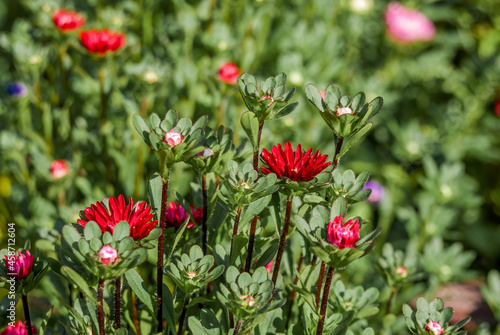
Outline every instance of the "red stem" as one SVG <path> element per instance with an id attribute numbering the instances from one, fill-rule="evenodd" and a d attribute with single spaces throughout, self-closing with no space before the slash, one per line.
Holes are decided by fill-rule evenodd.
<path id="1" fill-rule="evenodd" d="M 280 242 L 278 251 L 275 266 L 274 264 L 274 269 L 272 281 L 275 287 L 280 268 L 282 258 L 286 243 L 288 232 L 290 220 L 292 205 L 292 201 L 293 199 L 291 195 L 287 200 L 287 204 L 284 225 L 281 234 Z"/>
<path id="2" fill-rule="evenodd" d="M 321 264 L 320 271 L 316 293 L 316 308 L 319 308 L 320 301 L 321 291 L 325 269 L 325 264 L 323 261 Z"/>
<path id="3" fill-rule="evenodd" d="M 100 278 L 99 280 L 97 296 L 98 302 L 98 314 L 99 334 L 101 335 L 105 335 L 104 315 L 103 302 L 103 301 L 104 279 Z"/>
<path id="4" fill-rule="evenodd" d="M 322 300 L 320 314 L 320 318 L 318 322 L 318 326 L 317 330 L 316 335 L 322 335 L 323 331 L 324 324 L 326 316 L 326 312 L 329 294 L 329 292 L 332 280 L 334 271 L 334 267 L 329 267 L 326 278 L 325 286 L 324 287 Z"/>
<path id="5" fill-rule="evenodd" d="M 26 325 L 28 335 L 32 335 L 33 334 L 32 329 L 30 315 L 28 302 L 27 295 L 23 294 L 21 298 L 22 298 L 22 300 Z"/>
<path id="6" fill-rule="evenodd" d="M 202 177 L 202 199 L 203 205 L 202 203 L 203 208 L 202 227 L 202 249 L 204 254 L 206 254 L 207 236 L 207 230 L 208 208 L 208 199 L 206 181 L 206 177 L 204 174 Z"/>
<path id="7" fill-rule="evenodd" d="M 237 235 L 239 223 L 240 218 L 242 210 L 241 206 L 240 208 L 238 208 L 234 224 L 233 230 L 233 234 L 231 239 L 230 252 L 229 257 L 231 260 L 231 256 L 233 251 L 233 240 L 235 235 Z"/>

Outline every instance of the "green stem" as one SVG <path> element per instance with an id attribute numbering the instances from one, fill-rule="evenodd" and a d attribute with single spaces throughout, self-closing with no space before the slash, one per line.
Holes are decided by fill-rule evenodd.
<path id="1" fill-rule="evenodd" d="M 272 280 L 274 286 L 273 291 L 276 286 L 276 284 L 280 268 L 280 266 L 287 239 L 291 214 L 293 196 L 289 196 L 287 200 L 287 204 L 284 225 L 281 234 L 279 247 L 276 259 L 276 263 L 274 264 L 274 268 Z"/>
<path id="2" fill-rule="evenodd" d="M 157 332 L 163 332 L 162 308 L 163 276 L 164 243 L 164 232 L 166 227 L 167 219 L 166 215 L 168 204 L 167 200 L 168 190 L 168 171 L 166 177 L 164 177 L 162 185 L 161 212 L 160 210 L 160 223 L 161 233 L 158 239 L 158 251 L 157 274 Z"/>
<path id="3" fill-rule="evenodd" d="M 385 312 L 385 315 L 388 315 L 390 312 L 391 306 L 397 291 L 397 287 L 395 286 L 393 286 L 390 295 L 389 300 L 388 300 Z"/>
<path id="4" fill-rule="evenodd" d="M 320 318 L 318 322 L 318 326 L 317 330 L 316 335 L 322 335 L 323 331 L 324 324 L 326 316 L 326 312 L 329 294 L 329 292 L 332 280 L 334 271 L 334 267 L 329 267 L 326 278 L 323 294 L 320 312 Z"/>
<path id="5" fill-rule="evenodd" d="M 30 315 L 29 307 L 28 302 L 27 295 L 23 294 L 22 297 L 22 301 L 23 305 L 24 313 L 28 335 L 32 335 L 33 334 L 32 329 Z"/>

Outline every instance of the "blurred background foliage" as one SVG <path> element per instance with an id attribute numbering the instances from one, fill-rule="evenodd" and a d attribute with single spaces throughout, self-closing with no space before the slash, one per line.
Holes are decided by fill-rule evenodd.
<path id="1" fill-rule="evenodd" d="M 437 28 L 433 41 L 400 45 L 387 38 L 383 12 L 389 2 L 380 0 L 242 1 L 151 0 L 97 1 L 20 0 L 0 2 L 0 221 L 1 227 L 15 221 L 20 242 L 30 238 L 43 253 L 52 253 L 62 223 L 75 222 L 80 210 L 102 198 L 122 194 L 147 201 L 146 186 L 147 176 L 156 169 L 157 162 L 134 129 L 130 120 L 135 112 L 145 117 L 153 112 L 163 115 L 170 108 L 175 108 L 181 117 L 196 118 L 207 113 L 212 129 L 221 123 L 234 130 L 234 141 L 238 146 L 246 136 L 239 125 L 239 116 L 246 110 L 236 85 L 229 85 L 217 79 L 218 68 L 225 62 L 233 62 L 242 70 L 262 79 L 285 71 L 289 88 L 296 87 L 299 106 L 289 117 L 266 123 L 262 139 L 262 148 L 289 141 L 333 156 L 334 138 L 312 105 L 305 99 L 304 86 L 312 81 L 322 90 L 330 83 L 338 84 L 345 95 L 365 91 L 369 100 L 382 95 L 385 105 L 368 137 L 342 159 L 341 169 L 351 169 L 357 174 L 365 170 L 386 189 L 379 204 L 361 203 L 354 207 L 355 213 L 383 228 L 378 250 L 386 241 L 407 254 L 428 276 L 406 287 L 397 298 L 396 307 L 418 295 L 433 296 L 441 285 L 486 277 L 490 269 L 500 268 L 500 178 L 500 118 L 494 112 L 496 99 L 500 97 L 500 8 L 497 0 L 410 0 L 402 2 L 425 13 Z M 63 34 L 55 28 L 50 15 L 59 7 L 83 12 L 87 21 L 85 28 L 108 28 L 126 33 L 127 46 L 116 53 L 101 57 L 91 56 L 80 44 L 77 32 Z M 390 289 L 374 277 L 375 254 L 340 273 L 352 285 L 378 286 L 387 299 Z M 198 181 L 194 173 L 182 165 L 173 172 L 171 187 L 200 206 Z M 58 278 L 49 276 L 39 290 L 40 304 L 57 305 L 57 300 L 46 293 L 57 291 Z M 69 163 L 70 175 L 56 181 L 49 172 L 52 160 L 63 159 Z M 27 97 L 16 98 L 7 93 L 8 84 L 22 82 L 29 88 Z M 489 304 L 498 311 L 500 297 L 489 297 Z M 488 334 L 489 325 L 482 325 L 477 333 Z M 39 318 L 47 309 L 32 312 Z M 297 233 L 290 244 L 299 243 Z"/>

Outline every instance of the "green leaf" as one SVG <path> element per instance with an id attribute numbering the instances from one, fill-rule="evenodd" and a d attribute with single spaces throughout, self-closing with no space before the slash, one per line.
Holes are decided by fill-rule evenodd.
<path id="1" fill-rule="evenodd" d="M 137 114 L 133 114 L 133 120 L 134 126 L 137 131 L 142 137 L 145 142 L 148 146 L 151 146 L 151 143 L 149 139 L 149 134 L 151 131 L 141 116 Z"/>
<path id="2" fill-rule="evenodd" d="M 101 238 L 102 234 L 102 232 L 100 228 L 97 223 L 93 221 L 90 221 L 85 225 L 84 230 L 84 236 L 87 241 L 89 241 L 93 238 L 95 237 L 97 238 Z"/>
<path id="3" fill-rule="evenodd" d="M 121 221 L 114 227 L 113 232 L 113 240 L 116 241 L 120 241 L 124 238 L 130 235 L 130 227 L 128 222 L 125 221 Z"/>
<path id="4" fill-rule="evenodd" d="M 251 143 L 255 151 L 257 149 L 258 145 L 258 137 L 259 125 L 259 121 L 257 117 L 253 112 L 248 111 L 244 113 L 243 113 L 240 120 L 240 123 L 245 132 L 250 140 Z"/>
<path id="5" fill-rule="evenodd" d="M 60 270 L 61 271 L 61 275 L 63 276 L 69 281 L 73 284 L 76 285 L 79 290 L 94 302 L 97 303 L 93 293 L 89 287 L 86 280 L 80 276 L 77 272 L 70 268 L 66 266 L 62 266 Z"/>
<path id="6" fill-rule="evenodd" d="M 188 309 L 193 306 L 195 306 L 199 304 L 208 303 L 212 303 L 216 301 L 214 299 L 210 299 L 202 297 L 196 297 L 192 299 L 191 299 L 188 305 L 187 306 Z"/>
<path id="7" fill-rule="evenodd" d="M 310 83 L 306 87 L 305 91 L 307 99 L 322 112 L 325 112 L 325 105 L 323 99 L 319 90 L 314 84 Z"/>
<path id="8" fill-rule="evenodd" d="M 233 238 L 233 248 L 232 253 L 230 259 L 230 265 L 234 264 L 238 256 L 242 255 L 242 251 L 246 246 L 248 244 L 248 240 L 249 240 L 247 236 L 235 235 Z"/>
<path id="9" fill-rule="evenodd" d="M 139 274 L 135 269 L 130 269 L 125 272 L 125 277 L 130 287 L 138 298 L 147 306 L 151 313 L 155 312 L 152 304 L 151 297 L 144 282 L 142 278 Z"/>
<path id="10" fill-rule="evenodd" d="M 347 202 L 345 198 L 341 197 L 340 197 L 335 200 L 335 201 L 332 206 L 330 216 L 330 221 L 333 221 L 334 218 L 340 215 L 340 216 L 345 217 L 345 214 L 347 210 Z"/>
<path id="11" fill-rule="evenodd" d="M 165 266 L 169 261 L 171 257 L 174 252 L 176 247 L 180 240 L 190 220 L 189 217 L 181 226 L 178 230 L 175 236 L 174 241 L 165 260 L 163 265 Z"/>
<path id="12" fill-rule="evenodd" d="M 240 219 L 240 229 L 247 223 L 257 215 L 263 211 L 268 205 L 272 198 L 272 194 L 267 196 L 263 197 L 251 203 L 244 209 Z"/>
<path id="13" fill-rule="evenodd" d="M 81 238 L 81 236 L 78 232 L 72 225 L 68 224 L 63 227 L 63 236 L 67 243 L 72 247 L 74 247 L 74 243 L 78 244 L 78 242 Z"/>
<path id="14" fill-rule="evenodd" d="M 339 153 L 338 158 L 339 158 L 345 154 L 353 144 L 360 140 L 372 127 L 374 123 L 368 123 L 365 125 L 355 133 L 349 136 L 344 142 L 341 150 Z"/>
<path id="15" fill-rule="evenodd" d="M 160 219 L 160 215 L 162 192 L 162 188 L 163 184 L 162 182 L 162 178 L 159 173 L 155 172 L 150 175 L 148 183 L 148 192 L 150 201 L 150 205 L 154 214 L 154 218 L 159 221 Z"/>
<path id="16" fill-rule="evenodd" d="M 278 250 L 279 246 L 278 239 L 273 239 L 268 243 L 268 247 L 262 254 L 258 259 L 256 263 L 256 267 L 258 268 L 262 266 L 266 266 L 272 260 L 273 260 Z"/>
<path id="17" fill-rule="evenodd" d="M 123 238 L 119 244 L 118 250 L 118 254 L 122 255 L 125 252 L 131 250 L 134 246 L 134 240 L 130 237 L 125 237 L 124 240 Z"/>

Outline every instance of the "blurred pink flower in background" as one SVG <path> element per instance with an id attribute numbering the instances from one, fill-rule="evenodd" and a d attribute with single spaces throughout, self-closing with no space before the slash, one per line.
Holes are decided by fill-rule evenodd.
<path id="1" fill-rule="evenodd" d="M 217 78 L 222 81 L 228 84 L 235 84 L 237 83 L 237 79 L 240 74 L 240 70 L 236 65 L 236 64 L 231 62 L 227 62 L 223 64 L 220 66 L 219 71 Z"/>
<path id="2" fill-rule="evenodd" d="M 0 333 L 0 335 L 27 335 L 28 333 L 27 329 L 24 323 L 20 320 L 18 320 L 15 324 L 15 326 L 8 325 L 6 329 Z M 35 326 L 32 326 L 32 332 L 33 334 L 37 334 L 37 332 Z"/>
<path id="3" fill-rule="evenodd" d="M 117 250 L 110 246 L 111 245 L 106 245 L 101 248 L 99 252 L 98 251 L 99 261 L 104 265 L 108 265 L 117 261 L 118 255 Z"/>
<path id="4" fill-rule="evenodd" d="M 375 181 L 368 181 L 365 186 L 364 189 L 371 189 L 372 191 L 370 195 L 367 200 L 369 202 L 374 204 L 378 204 L 383 198 L 385 194 L 385 190 L 383 186 L 379 183 Z"/>
<path id="5" fill-rule="evenodd" d="M 166 215 L 167 227 L 173 227 L 178 228 L 185 222 L 188 217 L 189 219 L 189 213 L 185 211 L 183 207 L 177 202 L 169 202 Z M 201 221 L 203 217 L 203 208 L 195 209 L 193 205 L 190 205 L 190 208 L 193 215 L 193 219 L 188 223 L 187 228 L 191 228 L 195 226 L 195 224 Z"/>
<path id="6" fill-rule="evenodd" d="M 65 160 L 55 160 L 51 163 L 50 172 L 51 174 L 54 179 L 60 179 L 64 177 L 69 174 L 69 169 L 67 164 Z"/>
<path id="7" fill-rule="evenodd" d="M 387 33 L 395 42 L 403 44 L 411 43 L 417 41 L 428 41 L 433 39 L 435 32 L 435 28 L 432 22 L 422 13 L 414 9 L 407 8 L 398 2 L 391 2 L 388 6 L 385 12 L 385 20 L 387 27 Z"/>

